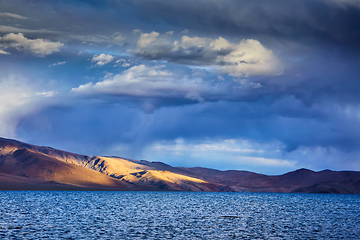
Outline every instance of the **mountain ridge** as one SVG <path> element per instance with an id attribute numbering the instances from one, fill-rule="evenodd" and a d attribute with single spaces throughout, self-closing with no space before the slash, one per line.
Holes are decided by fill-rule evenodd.
<path id="1" fill-rule="evenodd" d="M 258 192 L 313 193 L 345 193 L 360 194 L 360 171 L 341 171 L 323 170 L 318 172 L 303 168 L 280 175 L 267 175 L 247 171 L 231 170 L 224 171 L 200 167 L 189 168 L 183 167 L 176 167 L 160 162 L 152 162 L 144 160 L 135 160 L 112 156 L 90 156 L 72 153 L 44 146 L 38 146 L 0 137 L 0 190 L 99 190 L 140 191 L 213 191 Z"/>

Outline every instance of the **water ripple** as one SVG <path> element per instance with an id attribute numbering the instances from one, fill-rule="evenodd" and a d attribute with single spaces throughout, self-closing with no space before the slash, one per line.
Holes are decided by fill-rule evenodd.
<path id="1" fill-rule="evenodd" d="M 176 192 L 77 192 L 3 191 L 0 194 L 0 239 L 36 239 L 45 238 L 56 239 L 60 238 L 67 239 L 241 239 L 360 239 L 360 195 L 297 194 L 253 193 L 210 193 Z"/>

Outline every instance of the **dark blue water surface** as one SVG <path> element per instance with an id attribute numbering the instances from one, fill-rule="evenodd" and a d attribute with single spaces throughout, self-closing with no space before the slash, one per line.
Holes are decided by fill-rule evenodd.
<path id="1" fill-rule="evenodd" d="M 0 239 L 36 239 L 43 238 L 56 239 L 60 238 L 71 239 L 360 239 L 360 195 L 310 194 L 244 193 L 145 192 L 114 192 L 30 191 L 0 191 Z"/>

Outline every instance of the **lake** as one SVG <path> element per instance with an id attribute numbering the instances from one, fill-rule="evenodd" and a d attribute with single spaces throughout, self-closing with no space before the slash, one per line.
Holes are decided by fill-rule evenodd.
<path id="1" fill-rule="evenodd" d="M 44 238 L 55 239 L 59 238 L 70 239 L 360 239 L 360 195 L 312 194 L 249 193 L 212 193 L 180 192 L 104 192 L 56 191 L 0 191 L 0 239 L 35 239 Z"/>

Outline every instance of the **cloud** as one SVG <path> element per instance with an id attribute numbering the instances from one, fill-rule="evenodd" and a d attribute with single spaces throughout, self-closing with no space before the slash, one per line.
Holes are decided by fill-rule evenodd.
<path id="1" fill-rule="evenodd" d="M 12 13 L 0 12 L 0 17 L 11 18 L 22 20 L 30 19 L 27 17 L 16 14 Z"/>
<path id="2" fill-rule="evenodd" d="M 276 150 L 279 148 L 279 144 L 269 143 L 265 144 L 261 144 L 244 139 L 215 139 L 187 140 L 179 138 L 174 141 L 161 141 L 148 145 L 144 150 L 144 154 L 151 157 L 151 159 L 157 159 L 168 162 L 174 165 L 180 164 L 176 161 L 182 161 L 182 165 L 189 166 L 199 166 L 213 167 L 224 170 L 231 168 L 231 164 L 233 169 L 267 169 L 267 171 L 276 172 L 275 168 L 281 168 L 281 171 L 287 169 L 288 171 L 296 168 L 298 161 L 296 160 L 284 160 L 281 152 Z M 172 161 L 167 159 L 177 159 L 173 163 Z"/>
<path id="3" fill-rule="evenodd" d="M 92 43 L 97 44 L 108 44 L 108 47 L 113 45 L 117 45 L 120 46 L 124 45 L 126 38 L 127 37 L 118 33 L 117 33 L 110 35 L 96 34 L 90 33 L 92 34 L 83 35 L 73 34 L 69 36 L 71 38 L 69 39 L 81 41 L 82 44 L 90 43 L 90 46 Z"/>
<path id="4" fill-rule="evenodd" d="M 43 34 L 54 34 L 58 32 L 50 30 L 44 29 L 39 29 L 37 30 L 29 29 L 14 27 L 12 26 L 0 25 L 0 32 L 7 33 L 29 33 L 38 34 L 36 33 Z"/>
<path id="5" fill-rule="evenodd" d="M 213 66 L 221 72 L 233 76 L 268 75 L 280 75 L 283 71 L 283 67 L 279 59 L 275 56 L 271 50 L 265 48 L 259 41 L 251 39 L 245 39 L 236 44 L 232 43 L 221 37 L 216 39 L 182 36 L 181 41 L 170 41 L 167 34 L 161 36 L 155 31 L 150 33 L 142 33 L 136 45 L 136 54 L 144 58 L 152 60 L 165 60 L 176 63 L 200 66 Z"/>
<path id="6" fill-rule="evenodd" d="M 124 67 L 129 67 L 131 66 L 133 62 L 129 60 L 128 61 L 124 59 L 118 59 L 115 63 L 114 67 L 121 67 L 119 66 Z"/>
<path id="7" fill-rule="evenodd" d="M 37 39 L 29 39 L 25 37 L 22 33 L 15 34 L 13 33 L 9 33 L 0 38 L 0 48 L 5 49 L 14 48 L 20 51 L 25 51 L 39 56 L 43 56 L 51 54 L 55 52 L 59 52 L 60 48 L 64 46 L 64 44 L 59 42 L 52 42 L 48 40 L 39 38 Z"/>
<path id="8" fill-rule="evenodd" d="M 242 101 L 251 98 L 257 98 L 273 90 L 263 89 L 262 84 L 253 82 L 248 79 L 227 79 L 219 78 L 213 79 L 207 76 L 205 79 L 194 74 L 189 75 L 179 71 L 172 71 L 164 65 L 149 66 L 143 65 L 137 65 L 125 70 L 121 73 L 116 75 L 108 74 L 99 81 L 86 83 L 72 89 L 71 92 L 80 95 L 96 99 L 100 97 L 104 100 L 110 102 L 117 102 L 128 101 L 138 103 L 145 112 L 151 112 L 158 107 L 180 105 L 218 101 Z"/>
<path id="9" fill-rule="evenodd" d="M 112 55 L 108 54 L 101 54 L 99 55 L 94 55 L 91 61 L 91 62 L 95 62 L 97 66 L 103 66 L 111 62 L 112 60 L 113 62 L 114 57 Z"/>
<path id="10" fill-rule="evenodd" d="M 159 33 L 152 31 L 154 32 L 148 33 L 143 33 L 140 35 L 140 39 L 137 42 L 136 46 L 138 50 L 138 51 L 149 46 L 152 43 L 156 41 L 158 36 L 159 36 Z"/>
<path id="11" fill-rule="evenodd" d="M 180 152 L 186 152 L 190 151 L 196 153 L 201 153 L 199 152 L 208 153 L 216 153 L 218 154 L 220 153 L 237 154 L 235 155 L 242 154 L 263 153 L 264 151 L 261 149 L 255 149 L 249 144 L 244 140 L 237 140 L 233 139 L 229 140 L 226 139 L 221 141 L 212 141 L 208 140 L 201 143 L 191 144 L 187 143 L 187 145 L 183 139 L 177 139 L 174 144 L 162 143 L 158 143 L 151 147 L 155 149 L 155 150 L 160 151 L 173 152 L 177 154 L 183 154 Z"/>
<path id="12" fill-rule="evenodd" d="M 261 166 L 282 167 L 293 167 L 295 166 L 295 162 L 281 159 L 276 159 L 260 157 L 242 156 L 237 158 L 238 161 L 245 164 Z"/>
<path id="13" fill-rule="evenodd" d="M 65 64 L 67 62 L 65 61 L 59 61 L 53 64 L 50 64 L 49 67 L 51 67 Z"/>
<path id="14" fill-rule="evenodd" d="M 226 36 L 233 39 L 255 39 L 264 44 L 274 43 L 274 40 L 283 43 L 290 42 L 304 45 L 308 47 L 323 48 L 327 49 L 324 44 L 328 44 L 334 47 L 342 47 L 359 52 L 360 48 L 358 43 L 360 39 L 360 35 L 358 31 L 360 19 L 358 0 L 313 0 L 293 1 L 275 0 L 270 2 L 261 0 L 245 1 L 241 1 L 227 0 L 223 1 L 213 0 L 202 0 L 194 1 L 190 0 L 174 1 L 159 0 L 149 1 L 141 0 L 136 2 L 141 10 L 142 21 L 148 21 L 149 25 L 155 22 L 164 22 L 173 23 L 175 30 L 189 29 L 191 33 L 195 33 L 200 32 L 206 36 Z M 324 14 L 317 14 L 321 11 Z"/>
<path id="15" fill-rule="evenodd" d="M 4 137 L 10 137 L 12 138 L 16 136 L 16 129 L 19 122 L 23 117 L 34 112 L 39 110 L 45 106 L 45 105 L 50 104 L 49 97 L 52 97 L 55 93 L 51 91 L 50 92 L 46 91 L 36 90 L 40 88 L 36 83 L 32 83 L 27 79 L 21 76 L 11 75 L 7 77 L 0 78 L 0 135 Z M 44 101 L 45 97 L 48 100 Z"/>
<path id="16" fill-rule="evenodd" d="M 325 3 L 334 3 L 342 7 L 352 7 L 350 6 L 360 7 L 360 1 L 358 0 L 332 0 L 328 1 L 324 0 Z"/>
<path id="17" fill-rule="evenodd" d="M 21 133 L 29 139 L 35 138 L 54 146 L 49 139 L 62 148 L 76 152 L 80 150 L 85 154 L 122 156 L 131 158 L 165 162 L 174 166 L 200 166 L 221 169 L 243 169 L 263 173 L 278 174 L 303 167 L 318 170 L 328 168 L 336 170 L 359 169 L 360 123 L 360 107 L 348 108 L 341 106 L 334 108 L 326 104 L 307 108 L 298 99 L 287 97 L 277 100 L 272 104 L 263 99 L 256 101 L 230 102 L 221 101 L 212 103 L 186 105 L 160 108 L 152 114 L 145 114 L 124 101 L 117 104 L 105 104 L 97 98 L 93 100 L 77 101 L 71 109 L 53 108 L 33 115 L 22 121 Z M 239 156 L 279 160 L 281 164 L 270 161 L 260 164 L 263 159 L 240 159 Z M 42 132 L 44 118 L 53 128 Z"/>
<path id="18" fill-rule="evenodd" d="M 184 99 L 190 101 L 203 102 L 204 100 L 203 95 L 210 98 L 211 94 L 218 95 L 222 90 L 224 95 L 225 93 L 224 89 L 213 87 L 209 84 L 204 82 L 201 78 L 190 78 L 187 76 L 178 76 L 169 71 L 163 66 L 148 67 L 144 65 L 139 65 L 130 68 L 117 75 L 111 76 L 105 80 L 94 83 L 91 82 L 72 89 L 73 94 L 74 93 L 90 96 L 124 96 L 142 99 L 146 98 L 160 101 L 163 99 Z M 153 105 L 148 102 L 149 106 Z"/>
<path id="19" fill-rule="evenodd" d="M 9 54 L 11 54 L 5 51 L 0 49 L 0 54 L 6 54 L 4 55 Z"/>
<path id="20" fill-rule="evenodd" d="M 99 81 L 86 83 L 72 89 L 71 92 L 80 95 L 95 99 L 100 98 L 109 102 L 117 102 L 126 101 L 138 103 L 145 112 L 151 112 L 157 108 L 164 106 L 184 105 L 189 104 L 219 101 L 246 101 L 250 99 L 257 99 L 269 94 L 274 94 L 277 90 L 272 88 L 271 83 L 267 83 L 269 87 L 264 87 L 261 82 L 254 82 L 250 79 L 228 77 L 224 78 L 205 74 L 196 70 L 187 74 L 181 71 L 177 71 L 171 70 L 164 65 L 148 66 L 142 64 L 131 67 L 116 75 L 108 74 Z"/>
<path id="21" fill-rule="evenodd" d="M 181 33 L 186 34 L 190 32 L 188 31 L 190 30 L 186 29 L 181 32 Z"/>

